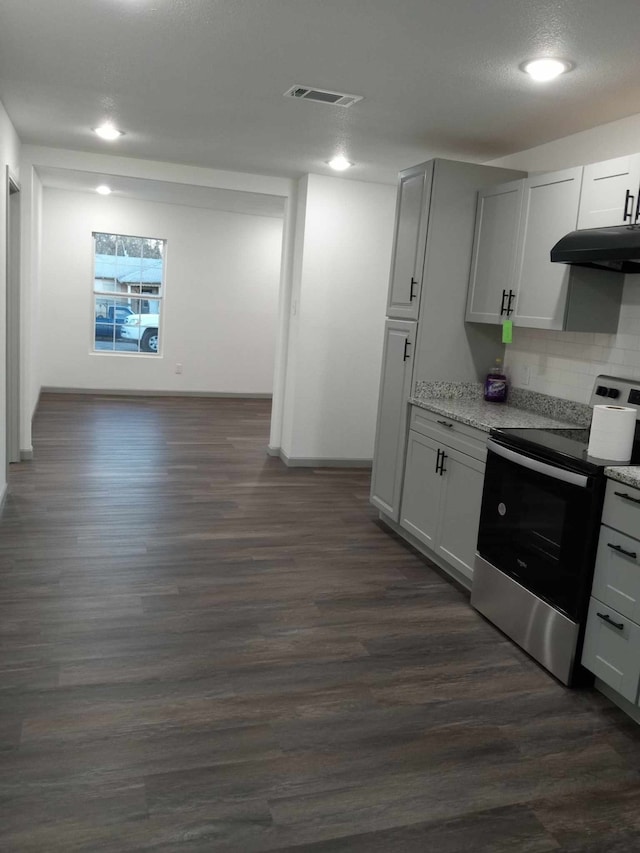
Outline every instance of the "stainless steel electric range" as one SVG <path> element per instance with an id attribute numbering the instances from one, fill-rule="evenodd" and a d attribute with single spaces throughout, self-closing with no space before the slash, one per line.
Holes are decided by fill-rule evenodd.
<path id="1" fill-rule="evenodd" d="M 471 604 L 567 686 L 590 678 L 579 662 L 594 567 L 605 486 L 605 467 L 621 464 L 588 456 L 589 429 L 498 429 L 490 432 Z M 590 404 L 613 403 L 636 408 L 640 419 L 640 381 L 603 376 L 597 377 Z M 640 464 L 640 420 L 637 420 L 634 447 L 630 464 Z"/>

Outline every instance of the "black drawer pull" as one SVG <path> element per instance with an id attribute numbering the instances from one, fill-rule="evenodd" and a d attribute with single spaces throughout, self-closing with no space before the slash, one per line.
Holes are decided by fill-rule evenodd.
<path id="1" fill-rule="evenodd" d="M 607 546 L 613 550 L 634 559 L 637 559 L 637 553 L 628 551 L 624 549 L 619 545 L 614 544 L 610 543 L 607 543 Z"/>
<path id="2" fill-rule="evenodd" d="M 623 223 L 628 220 L 631 222 L 633 218 L 634 197 L 627 188 L 625 196 L 624 208 Z"/>
<path id="3" fill-rule="evenodd" d="M 608 614 L 603 614 L 597 611 L 597 616 L 612 626 L 619 630 L 623 630 L 624 626 L 624 623 L 618 623 L 612 620 Z"/>
<path id="4" fill-rule="evenodd" d="M 503 289 L 502 294 L 502 300 L 501 305 L 500 316 L 502 316 L 505 312 L 506 311 L 505 302 L 507 298 L 507 291 Z"/>
<path id="5" fill-rule="evenodd" d="M 615 491 L 617 492 L 614 492 L 615 495 L 632 502 L 640 504 L 640 499 L 634 497 L 627 493 L 623 493 L 619 492 Z"/>
<path id="6" fill-rule="evenodd" d="M 404 344 L 403 361 L 407 361 L 410 357 L 409 350 L 410 345 L 411 347 L 411 343 L 412 342 L 407 339 L 405 339 Z"/>
<path id="7" fill-rule="evenodd" d="M 444 463 L 448 456 L 443 450 L 440 462 L 440 470 L 439 472 L 442 477 L 447 470 L 444 466 Z"/>
<path id="8" fill-rule="evenodd" d="M 414 293 L 414 288 L 418 283 L 412 276 L 410 284 L 410 302 L 414 300 L 416 297 L 416 293 Z"/>
<path id="9" fill-rule="evenodd" d="M 442 420 L 437 420 L 437 423 L 442 425 L 448 428 L 452 428 L 453 426 L 453 424 L 449 422 Z"/>

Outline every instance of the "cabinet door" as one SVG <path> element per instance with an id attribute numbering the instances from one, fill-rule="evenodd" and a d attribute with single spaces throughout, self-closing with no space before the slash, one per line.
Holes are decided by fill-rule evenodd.
<path id="1" fill-rule="evenodd" d="M 509 292 L 515 288 L 517 243 L 524 184 L 523 179 L 480 190 L 478 197 L 474 242 L 466 318 L 470 321 L 499 324 L 503 314 L 506 309 Z"/>
<path id="2" fill-rule="evenodd" d="M 400 172 L 396 210 L 396 217 L 388 299 L 387 313 L 389 317 L 417 320 L 418 316 L 425 253 L 426 237 L 433 168 L 433 163 Z"/>
<path id="3" fill-rule="evenodd" d="M 518 245 L 518 270 L 517 293 L 514 320 L 517 325 L 535 328 L 562 330 L 564 323 L 570 266 L 550 262 L 550 250 L 562 236 L 576 229 L 583 168 L 581 167 L 526 179 L 524 183 L 524 195 Z"/>
<path id="4" fill-rule="evenodd" d="M 640 541 L 625 535 L 605 525 L 601 525 L 592 590 L 592 595 L 634 621 L 640 623 Z M 635 531 L 640 536 L 640 530 Z"/>
<path id="5" fill-rule="evenodd" d="M 624 223 L 625 208 L 632 218 L 626 222 L 631 223 L 635 220 L 636 206 L 638 202 L 638 189 L 640 185 L 640 155 L 636 154 L 609 160 L 585 166 L 577 227 L 581 229 L 615 226 Z"/>
<path id="6" fill-rule="evenodd" d="M 444 446 L 445 457 L 443 465 L 442 492 L 438 541 L 436 550 L 442 558 L 451 564 L 467 578 L 472 579 L 474 560 L 476 551 L 485 467 L 484 463 L 448 447 Z"/>
<path id="7" fill-rule="evenodd" d="M 437 530 L 439 519 L 440 496 L 442 485 L 442 477 L 436 469 L 441 451 L 438 443 L 432 439 L 411 430 L 408 439 L 400 525 L 422 542 L 435 550 L 437 538 Z"/>
<path id="8" fill-rule="evenodd" d="M 602 516 L 602 522 L 610 527 L 640 539 L 640 490 L 625 483 L 613 480 L 607 480 L 606 493 Z"/>
<path id="9" fill-rule="evenodd" d="M 411 387 L 413 353 L 416 334 L 416 323 L 389 319 L 385 325 L 385 330 L 375 447 L 372 473 L 371 502 L 394 520 L 398 521 L 404 462 L 408 403 Z"/>
<path id="10" fill-rule="evenodd" d="M 592 597 L 590 603 L 581 662 L 590 671 L 633 704 L 637 701 L 640 676 L 640 626 L 622 616 L 613 609 L 603 604 L 597 599 Z"/>

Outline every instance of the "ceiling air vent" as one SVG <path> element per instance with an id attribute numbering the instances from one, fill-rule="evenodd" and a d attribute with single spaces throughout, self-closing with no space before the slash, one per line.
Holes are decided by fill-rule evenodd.
<path id="1" fill-rule="evenodd" d="M 295 85 L 284 93 L 284 97 L 291 97 L 297 99 L 303 99 L 336 106 L 347 107 L 363 99 L 363 97 L 344 93 L 339 93 L 326 90 L 297 85 Z"/>

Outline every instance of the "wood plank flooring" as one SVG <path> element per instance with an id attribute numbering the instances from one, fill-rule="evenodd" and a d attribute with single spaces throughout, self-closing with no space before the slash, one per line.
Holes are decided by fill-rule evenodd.
<path id="1" fill-rule="evenodd" d="M 0 525 L 0 850 L 49 853 L 150 851 L 179 853 L 285 851 L 300 853 L 409 853 L 420 851 L 492 853 L 627 853 L 640 850 L 640 729 L 596 692 L 565 690 L 470 608 L 466 595 L 379 525 L 368 503 L 368 471 L 288 469 L 265 453 L 270 405 L 260 400 L 118 398 L 45 394 L 35 420 L 35 461 L 12 467 L 9 495 Z"/>

